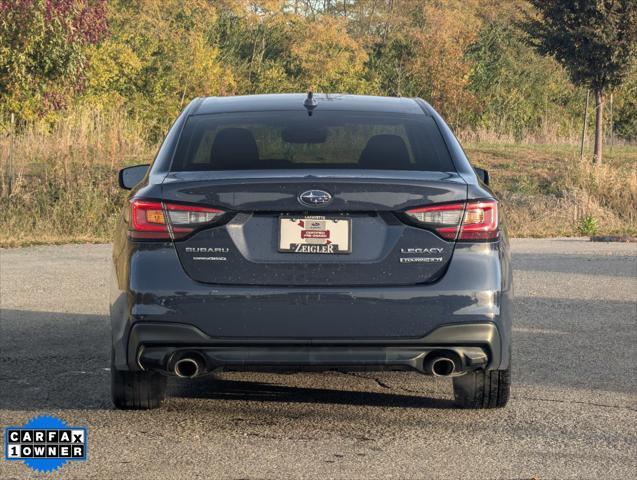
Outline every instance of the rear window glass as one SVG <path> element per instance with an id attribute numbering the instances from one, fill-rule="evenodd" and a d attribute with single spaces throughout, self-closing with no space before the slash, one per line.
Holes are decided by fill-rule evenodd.
<path id="1" fill-rule="evenodd" d="M 433 119 L 423 115 L 396 115 L 333 111 L 315 111 L 311 117 L 305 112 L 273 112 L 200 115 L 188 119 L 180 138 L 171 171 L 282 169 L 332 168 L 443 171 L 455 171 L 441 135 Z"/>

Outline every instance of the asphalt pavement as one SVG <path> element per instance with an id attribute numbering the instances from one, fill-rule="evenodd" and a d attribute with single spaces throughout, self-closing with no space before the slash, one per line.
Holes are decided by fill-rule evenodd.
<path id="1" fill-rule="evenodd" d="M 195 381 L 170 380 L 169 398 L 160 410 L 141 412 L 116 411 L 110 404 L 108 295 L 110 246 L 106 245 L 69 245 L 0 250 L 0 427 L 22 424 L 36 415 L 56 415 L 71 425 L 88 426 L 89 449 L 87 462 L 68 462 L 53 478 L 109 479 L 164 478 L 316 478 L 369 479 L 373 478 L 512 479 L 637 479 L 637 243 L 597 243 L 571 239 L 513 240 L 515 288 L 512 400 L 505 409 L 484 411 L 454 410 L 450 380 L 429 378 L 413 373 L 224 374 Z M 0 461 L 0 479 L 31 478 L 35 475 L 21 462 Z"/>

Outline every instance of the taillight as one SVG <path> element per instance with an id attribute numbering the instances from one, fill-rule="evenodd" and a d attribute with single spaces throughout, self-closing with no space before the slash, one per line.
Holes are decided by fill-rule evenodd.
<path id="1" fill-rule="evenodd" d="M 129 237 L 136 239 L 171 239 L 171 233 L 173 239 L 181 238 L 197 228 L 215 221 L 225 213 L 221 210 L 205 207 L 174 204 L 135 199 L 130 202 L 130 224 Z"/>
<path id="2" fill-rule="evenodd" d="M 440 205 L 436 205 L 408 210 L 406 214 L 419 225 L 432 229 L 443 238 L 450 240 L 456 239 L 460 241 L 490 240 L 497 239 L 499 234 L 497 201 L 492 200 Z"/>
<path id="3" fill-rule="evenodd" d="M 497 239 L 499 235 L 499 229 L 498 206 L 496 201 L 488 200 L 489 201 L 468 202 L 467 205 L 459 237 L 458 239 L 467 241 L 472 240 L 490 240 Z"/>

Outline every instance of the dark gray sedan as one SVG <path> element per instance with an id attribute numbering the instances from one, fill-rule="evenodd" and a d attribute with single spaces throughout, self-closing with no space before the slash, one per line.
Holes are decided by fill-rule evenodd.
<path id="1" fill-rule="evenodd" d="M 165 396 L 167 376 L 194 377 L 222 370 L 413 370 L 423 374 L 451 377 L 458 406 L 477 408 L 503 407 L 510 391 L 511 311 L 511 274 L 508 244 L 498 203 L 488 186 L 488 172 L 472 168 L 452 132 L 438 114 L 424 100 L 344 95 L 315 95 L 311 93 L 194 99 L 186 108 L 169 131 L 152 165 L 130 167 L 120 171 L 120 186 L 132 190 L 123 208 L 114 240 L 111 309 L 112 333 L 112 397 L 117 408 L 155 408 Z"/>

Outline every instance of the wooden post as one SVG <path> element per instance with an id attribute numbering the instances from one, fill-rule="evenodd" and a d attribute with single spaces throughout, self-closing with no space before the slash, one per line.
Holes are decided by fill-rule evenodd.
<path id="1" fill-rule="evenodd" d="M 583 158 L 584 150 L 584 146 L 585 140 L 588 121 L 588 114 L 589 104 L 590 90 L 587 90 L 585 109 L 585 114 L 582 129 L 581 139 L 580 146 L 580 160 L 584 159 Z"/>
<path id="2" fill-rule="evenodd" d="M 14 149 L 15 133 L 15 114 L 11 112 L 10 121 L 11 125 L 10 130 L 10 136 L 11 136 L 9 145 L 8 166 L 8 197 L 12 196 L 13 190 L 14 177 L 13 164 Z"/>
<path id="3" fill-rule="evenodd" d="M 601 165 L 603 156 L 603 125 L 604 103 L 604 94 L 600 89 L 595 92 L 596 107 L 595 128 L 595 139 L 593 161 L 594 164 Z"/>
<path id="4" fill-rule="evenodd" d="M 613 114 L 613 93 L 611 93 L 610 96 L 610 109 L 609 113 L 610 117 L 610 122 L 609 126 L 610 130 L 610 150 L 612 151 L 614 140 L 614 135 Z"/>

